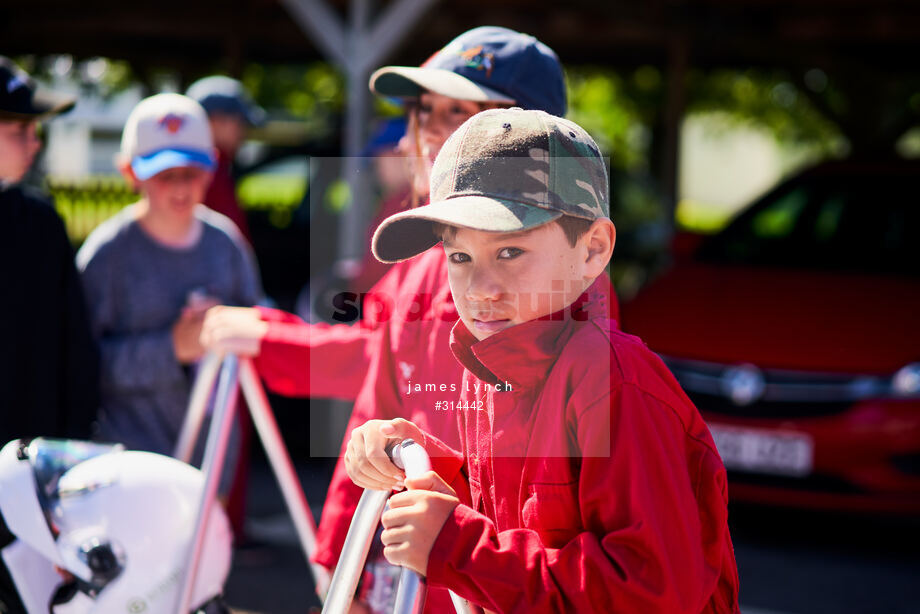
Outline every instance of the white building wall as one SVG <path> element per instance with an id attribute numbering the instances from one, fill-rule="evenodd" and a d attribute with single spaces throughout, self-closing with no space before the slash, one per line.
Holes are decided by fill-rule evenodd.
<path id="1" fill-rule="evenodd" d="M 72 111 L 55 119 L 48 124 L 48 139 L 45 155 L 46 171 L 49 177 L 56 179 L 74 180 L 93 176 L 118 174 L 115 159 L 119 149 L 122 128 L 130 112 L 141 98 L 139 88 L 134 88 L 107 100 L 96 97 L 81 96 Z"/>

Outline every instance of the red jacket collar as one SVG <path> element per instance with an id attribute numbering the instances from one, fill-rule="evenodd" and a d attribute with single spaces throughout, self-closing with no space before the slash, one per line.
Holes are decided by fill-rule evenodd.
<path id="1" fill-rule="evenodd" d="M 486 383 L 496 384 L 508 382 L 516 390 L 534 387 L 543 381 L 578 324 L 594 319 L 608 317 L 608 293 L 609 281 L 599 277 L 579 298 L 566 308 L 549 315 L 508 328 L 482 341 L 477 340 L 459 318 L 453 328 L 451 335 L 451 348 L 458 361 L 475 376 Z"/>

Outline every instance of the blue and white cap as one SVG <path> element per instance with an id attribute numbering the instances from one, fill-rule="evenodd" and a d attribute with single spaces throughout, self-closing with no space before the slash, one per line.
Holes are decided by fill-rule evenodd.
<path id="1" fill-rule="evenodd" d="M 213 141 L 207 116 L 201 105 L 189 97 L 172 93 L 165 93 L 152 96 L 141 101 L 130 114 L 123 131 L 121 146 L 121 153 L 128 158 L 135 175 L 142 181 L 166 170 L 179 167 L 198 167 L 212 172 L 216 165 Z"/>

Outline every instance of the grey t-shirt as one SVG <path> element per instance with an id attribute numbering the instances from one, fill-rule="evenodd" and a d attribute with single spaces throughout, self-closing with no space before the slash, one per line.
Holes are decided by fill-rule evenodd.
<path id="1" fill-rule="evenodd" d="M 126 208 L 102 224 L 90 235 L 77 255 L 77 268 L 81 272 L 93 331 L 100 344 L 102 406 L 99 413 L 99 439 L 124 443 L 128 448 L 172 455 L 184 419 L 191 383 L 187 371 L 175 358 L 171 330 L 192 293 L 200 293 L 227 305 L 251 306 L 261 298 L 260 282 L 251 250 L 236 227 L 228 218 L 199 204 L 194 215 L 203 222 L 201 235 L 196 244 L 188 248 L 168 248 L 150 237 L 137 222 L 136 204 Z"/>

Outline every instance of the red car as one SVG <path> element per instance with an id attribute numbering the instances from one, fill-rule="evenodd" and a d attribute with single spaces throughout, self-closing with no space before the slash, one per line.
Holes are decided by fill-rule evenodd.
<path id="1" fill-rule="evenodd" d="M 806 507 L 910 513 L 920 511 L 920 164 L 907 162 L 868 163 L 838 162 L 821 164 L 784 182 L 740 213 L 722 232 L 709 236 L 678 237 L 675 263 L 622 308 L 623 329 L 638 335 L 662 357 L 707 420 L 731 479 L 730 496 L 737 500 Z"/>

